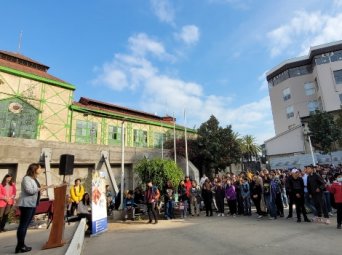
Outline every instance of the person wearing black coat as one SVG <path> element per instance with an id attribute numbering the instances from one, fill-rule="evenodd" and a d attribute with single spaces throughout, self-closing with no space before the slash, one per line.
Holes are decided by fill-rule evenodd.
<path id="1" fill-rule="evenodd" d="M 322 215 L 322 210 L 325 219 L 325 223 L 327 224 L 331 223 L 329 221 L 329 216 L 327 208 L 325 204 L 325 201 L 323 197 L 323 192 L 325 189 L 325 183 L 323 179 L 320 175 L 313 171 L 313 167 L 311 166 L 306 166 L 307 171 L 308 173 L 307 186 L 309 194 L 311 195 L 316 209 L 318 218 L 321 219 Z"/>
<path id="2" fill-rule="evenodd" d="M 202 198 L 203 198 L 206 211 L 206 216 L 213 216 L 213 211 L 212 207 L 213 197 L 212 187 L 210 182 L 209 179 L 206 179 L 202 187 Z"/>
<path id="3" fill-rule="evenodd" d="M 263 213 L 264 214 L 261 210 L 261 203 L 262 193 L 261 178 L 258 176 L 254 176 L 251 185 L 251 198 L 256 208 L 258 216 L 258 218 L 262 218 Z"/>
<path id="4" fill-rule="evenodd" d="M 310 221 L 307 216 L 306 210 L 304 204 L 304 184 L 303 179 L 299 176 L 300 174 L 299 170 L 295 169 L 291 170 L 292 176 L 293 177 L 289 179 L 289 184 L 288 182 L 290 193 L 291 191 L 291 196 L 296 207 L 297 221 L 299 224 L 301 221 L 301 214 L 303 214 L 305 223 L 306 222 L 310 222 Z"/>
<path id="5" fill-rule="evenodd" d="M 218 209 L 218 216 L 224 216 L 224 205 L 225 191 L 220 180 L 216 184 L 215 189 L 214 187 L 215 193 L 215 198 Z"/>
<path id="6" fill-rule="evenodd" d="M 291 183 L 293 179 L 292 172 L 290 172 L 288 176 L 286 178 L 285 183 L 286 193 L 288 194 L 288 198 L 289 208 L 287 219 L 289 219 L 293 217 L 293 209 L 294 199 L 292 195 L 293 193 L 291 189 L 289 184 Z"/>

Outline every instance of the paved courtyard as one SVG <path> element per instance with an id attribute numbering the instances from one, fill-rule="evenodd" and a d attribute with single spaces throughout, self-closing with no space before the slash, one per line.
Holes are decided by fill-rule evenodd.
<path id="1" fill-rule="evenodd" d="M 264 218 L 258 221 L 255 215 L 249 217 L 243 216 L 235 217 L 206 217 L 202 215 L 198 217 L 191 217 L 184 220 L 159 221 L 157 225 L 146 224 L 146 221 L 110 223 L 109 230 L 101 235 L 85 239 L 83 255 L 104 254 L 138 255 L 149 254 L 159 254 L 163 255 L 172 254 L 206 254 L 263 255 L 267 254 L 278 255 L 284 255 L 288 254 L 295 255 L 319 255 L 326 254 L 333 255 L 342 253 L 342 231 L 335 228 L 336 217 L 331 218 L 332 225 L 308 223 L 296 223 L 295 219 L 289 220 L 282 218 L 274 221 Z"/>
<path id="2" fill-rule="evenodd" d="M 32 247 L 32 251 L 24 254 L 47 255 L 60 255 L 65 254 L 69 246 L 69 244 L 72 238 L 78 224 L 71 223 L 70 225 L 66 224 L 65 227 L 64 236 L 63 240 L 67 243 L 63 246 L 52 249 L 42 250 L 42 248 L 46 243 L 48 241 L 51 228 L 47 230 L 45 225 L 42 226 L 42 228 L 29 228 L 27 233 L 26 240 L 26 244 Z M 10 254 L 14 254 L 15 249 L 17 241 L 16 234 L 17 224 L 13 223 L 14 224 L 6 225 L 7 232 L 0 233 L 0 255 Z"/>

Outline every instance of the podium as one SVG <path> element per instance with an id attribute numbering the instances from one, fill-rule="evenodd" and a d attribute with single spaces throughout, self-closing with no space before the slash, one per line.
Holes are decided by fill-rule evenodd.
<path id="1" fill-rule="evenodd" d="M 63 239 L 64 235 L 65 221 L 64 223 L 65 211 L 65 207 L 66 193 L 67 185 L 61 185 L 63 186 L 55 187 L 54 190 L 54 195 L 55 199 L 53 203 L 53 210 L 52 227 L 50 233 L 49 238 L 45 245 L 44 244 L 43 249 L 47 249 L 59 247 L 63 246 L 66 243 Z"/>

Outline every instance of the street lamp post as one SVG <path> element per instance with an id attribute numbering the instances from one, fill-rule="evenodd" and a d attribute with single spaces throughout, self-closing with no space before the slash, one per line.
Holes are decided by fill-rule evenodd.
<path id="1" fill-rule="evenodd" d="M 161 126 L 161 131 L 162 129 L 161 136 L 161 158 L 164 159 L 164 132 L 162 122 L 160 122 Z"/>
<path id="2" fill-rule="evenodd" d="M 309 142 L 310 150 L 313 163 L 313 166 L 316 166 L 315 159 L 314 155 L 311 141 L 310 134 L 308 134 L 308 138 Z"/>
<path id="3" fill-rule="evenodd" d="M 189 176 L 189 168 L 188 155 L 188 151 L 187 136 L 187 131 L 186 124 L 187 126 L 186 119 L 186 112 L 184 108 L 184 123 L 185 123 L 184 127 L 185 131 L 184 129 L 185 143 L 185 149 L 186 165 L 186 176 Z"/>
<path id="4" fill-rule="evenodd" d="M 177 163 L 176 148 L 176 123 L 174 115 L 175 116 L 173 113 L 173 121 L 174 123 L 173 128 L 173 132 L 174 148 L 174 161 L 176 165 Z"/>
<path id="5" fill-rule="evenodd" d="M 314 155 L 311 141 L 310 132 L 306 126 L 304 129 L 304 135 L 308 137 L 308 139 L 310 150 L 311 155 L 312 159 L 313 166 L 316 166 L 315 158 Z"/>
<path id="6" fill-rule="evenodd" d="M 124 185 L 124 164 L 125 146 L 125 142 L 124 125 L 125 121 L 123 119 L 121 129 L 121 189 L 120 187 L 121 191 L 120 196 L 121 201 L 120 205 L 120 209 L 123 209 L 123 203 Z"/>

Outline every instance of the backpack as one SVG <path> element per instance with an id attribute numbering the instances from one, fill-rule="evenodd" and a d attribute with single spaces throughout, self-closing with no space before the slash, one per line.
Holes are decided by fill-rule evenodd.
<path id="1" fill-rule="evenodd" d="M 154 185 L 152 189 L 155 200 L 158 201 L 160 197 L 160 193 L 159 189 L 155 186 Z"/>

